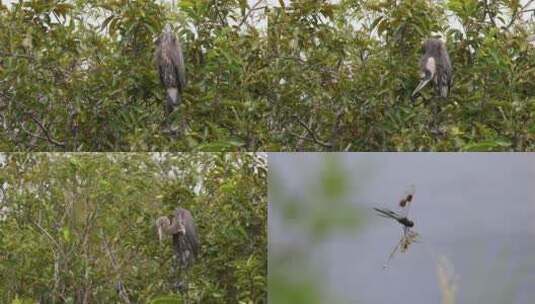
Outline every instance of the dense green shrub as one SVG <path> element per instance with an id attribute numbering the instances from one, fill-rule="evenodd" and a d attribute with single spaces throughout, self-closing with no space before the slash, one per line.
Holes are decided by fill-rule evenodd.
<path id="1" fill-rule="evenodd" d="M 234 0 L 179 1 L 179 7 L 165 6 L 156 1 L 100 1 L 31 0 L 22 2 L 0 10 L 0 108 L 3 127 L 0 132 L 0 151 L 107 151 L 260 150 L 269 134 L 265 131 L 266 93 L 265 29 L 261 26 L 262 6 L 249 8 L 242 1 Z M 172 135 L 165 132 L 164 91 L 160 85 L 153 58 L 154 42 L 167 21 L 176 26 L 186 56 L 188 85 L 185 92 L 183 105 L 171 118 L 174 124 L 184 125 L 184 134 Z"/>
<path id="2" fill-rule="evenodd" d="M 201 254 L 186 276 L 189 283 L 188 303 L 266 303 L 267 241 L 266 225 L 267 217 L 266 161 L 264 156 L 251 154 L 141 154 L 6 154 L 0 173 L 0 181 L 3 190 L 0 203 L 0 303 L 10 303 L 16 299 L 30 299 L 44 303 L 121 303 L 115 287 L 121 283 L 126 289 L 132 303 L 146 303 L 157 297 L 171 294 L 173 281 L 171 240 L 158 241 L 154 222 L 158 216 L 169 214 L 179 205 L 189 209 L 196 220 L 201 242 Z"/>
<path id="3" fill-rule="evenodd" d="M 535 117 L 535 48 L 529 47 L 526 38 L 528 32 L 533 31 L 533 11 L 522 7 L 519 1 L 448 1 L 443 4 L 426 0 L 394 1 L 362 1 L 342 0 L 335 6 L 329 1 L 317 1 L 295 0 L 285 7 L 272 8 L 268 14 L 268 30 L 271 86 L 273 90 L 269 96 L 272 139 L 270 143 L 273 150 L 350 150 L 355 151 L 402 150 L 533 150 L 535 146 Z M 454 85 L 449 99 L 445 101 L 434 98 L 432 89 L 425 89 L 423 97 L 411 102 L 410 95 L 419 80 L 419 62 L 423 41 L 434 34 L 440 34 L 447 43 L 454 70 Z M 431 113 L 436 103 L 440 108 L 440 130 L 430 128 Z"/>

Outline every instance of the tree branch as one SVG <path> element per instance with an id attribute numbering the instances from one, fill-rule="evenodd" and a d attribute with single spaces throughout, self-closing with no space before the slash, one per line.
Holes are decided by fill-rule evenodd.
<path id="1" fill-rule="evenodd" d="M 293 118 L 296 119 L 299 124 L 304 128 L 305 128 L 310 135 L 312 141 L 321 146 L 327 148 L 332 148 L 333 145 L 331 143 L 320 140 L 313 130 L 310 129 L 297 115 L 293 115 Z"/>
<path id="2" fill-rule="evenodd" d="M 30 60 L 35 60 L 35 58 L 31 56 L 22 54 L 9 53 L 5 52 L 0 52 L 0 56 L 9 57 L 22 58 Z"/>
<path id="3" fill-rule="evenodd" d="M 104 236 L 103 243 L 105 248 L 111 261 L 113 267 L 118 276 L 119 276 L 119 267 L 117 264 L 115 257 L 112 252 L 109 246 L 109 244 L 106 238 Z M 120 279 L 120 277 L 116 287 L 118 291 L 119 296 L 122 298 L 125 303 L 130 304 L 131 304 L 131 302 L 128 296 L 128 294 L 124 285 Z"/>
<path id="4" fill-rule="evenodd" d="M 242 26 L 250 16 L 252 12 L 263 9 L 267 8 L 267 6 L 257 7 L 259 4 L 263 2 L 264 1 L 257 1 L 252 8 L 251 7 L 247 13 L 246 13 L 242 19 L 243 20 L 239 23 L 238 28 Z"/>
<path id="5" fill-rule="evenodd" d="M 26 113 L 38 126 L 41 130 L 44 133 L 45 137 L 43 137 L 40 135 L 31 132 L 24 127 L 24 124 L 21 125 L 23 130 L 30 135 L 47 141 L 59 147 L 65 148 L 65 146 L 66 146 L 64 142 L 61 142 L 51 137 L 48 130 L 41 121 L 40 121 L 35 117 L 34 117 L 32 113 Z"/>

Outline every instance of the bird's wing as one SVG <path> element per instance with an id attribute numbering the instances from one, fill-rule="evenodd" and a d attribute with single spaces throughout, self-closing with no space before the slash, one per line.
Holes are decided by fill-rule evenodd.
<path id="1" fill-rule="evenodd" d="M 199 250 L 199 241 L 197 232 L 197 228 L 194 220 L 189 210 L 178 207 L 175 212 L 176 216 L 182 216 L 182 222 L 185 227 L 185 239 L 192 252 L 196 256 Z"/>
<path id="2" fill-rule="evenodd" d="M 182 252 L 181 245 L 181 235 L 177 233 L 172 235 L 173 246 L 173 250 L 177 257 L 181 257 L 180 256 Z"/>
<path id="3" fill-rule="evenodd" d="M 163 65 L 158 65 L 158 67 L 159 77 L 162 84 L 165 84 L 164 70 L 162 66 Z"/>
<path id="4" fill-rule="evenodd" d="M 372 208 L 375 210 L 379 213 L 379 215 L 384 217 L 391 218 L 397 220 L 401 219 L 401 217 L 395 212 L 391 210 L 384 208 Z"/>
<path id="5" fill-rule="evenodd" d="M 408 217 L 409 209 L 410 211 L 410 206 L 412 205 L 412 201 L 414 197 L 415 191 L 415 185 L 410 185 L 406 190 L 403 195 L 403 196 L 398 205 L 399 209 L 399 214 L 397 214 L 401 217 Z"/>
<path id="6" fill-rule="evenodd" d="M 184 58 L 181 46 L 181 44 L 177 38 L 175 37 L 174 42 L 175 40 L 175 48 L 173 52 L 171 54 L 171 58 L 177 77 L 179 86 L 179 90 L 181 93 L 183 89 L 186 85 L 186 75 Z"/>
<path id="7" fill-rule="evenodd" d="M 162 56 L 162 51 L 160 43 L 161 38 L 160 36 L 157 40 L 156 45 L 156 50 L 154 54 L 154 60 L 158 69 L 158 72 L 161 83 L 165 83 L 164 80 L 164 72 L 161 63 L 163 59 Z"/>
<path id="8" fill-rule="evenodd" d="M 190 245 L 193 252 L 194 256 L 197 256 L 199 249 L 200 243 L 199 245 L 199 240 L 195 223 L 192 217 L 191 216 L 191 220 L 187 223 L 188 227 L 186 227 L 186 237 Z"/>
<path id="9" fill-rule="evenodd" d="M 448 96 L 450 85 L 449 75 L 446 74 L 448 73 L 442 73 L 438 79 L 437 78 L 438 84 L 439 89 L 440 87 L 440 93 L 441 97 L 445 98 L 449 97 Z"/>
<path id="10" fill-rule="evenodd" d="M 452 67 L 450 58 L 445 45 L 442 42 L 441 52 L 441 56 L 439 64 L 439 68 L 442 70 L 439 76 L 441 76 L 437 80 L 441 89 L 440 95 L 443 97 L 447 97 L 452 84 Z"/>

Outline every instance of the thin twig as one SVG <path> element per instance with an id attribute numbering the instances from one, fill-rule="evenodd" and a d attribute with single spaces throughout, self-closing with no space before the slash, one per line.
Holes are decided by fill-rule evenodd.
<path id="1" fill-rule="evenodd" d="M 0 56 L 9 57 L 22 58 L 30 60 L 35 60 L 35 58 L 31 56 L 22 54 L 9 53 L 5 52 L 0 52 Z"/>
<path id="2" fill-rule="evenodd" d="M 491 22 L 494 27 L 497 27 L 497 24 L 495 23 L 494 16 L 493 17 L 489 7 L 488 2 L 487 0 L 486 0 L 483 2 L 485 7 L 483 18 L 484 20 L 486 15 L 487 16 L 488 15 Z"/>
<path id="3" fill-rule="evenodd" d="M 238 26 L 239 27 L 241 27 L 246 21 L 250 16 L 252 12 L 263 9 L 267 8 L 267 6 L 257 7 L 259 4 L 263 2 L 264 1 L 257 1 L 252 8 L 250 8 L 248 12 L 247 12 Z"/>
<path id="4" fill-rule="evenodd" d="M 402 240 L 400 240 L 393 249 L 388 258 L 386 262 L 383 266 L 383 269 L 387 269 L 390 262 L 400 246 L 402 242 Z"/>
<path id="5" fill-rule="evenodd" d="M 28 116 L 37 124 L 44 134 L 45 134 L 46 138 L 44 138 L 41 136 L 28 131 L 23 126 L 23 130 L 33 136 L 39 138 L 46 140 L 51 143 L 55 145 L 60 147 L 65 148 L 65 143 L 52 138 L 44 124 L 36 118 L 31 113 L 27 113 Z"/>
<path id="6" fill-rule="evenodd" d="M 33 223 L 33 224 L 42 231 L 43 234 L 51 241 L 54 246 L 52 247 L 58 250 L 60 249 L 60 245 L 45 229 L 36 222 Z"/>
<path id="7" fill-rule="evenodd" d="M 42 233 L 44 235 L 52 242 L 50 246 L 54 256 L 54 293 L 58 295 L 60 298 L 64 299 L 64 297 L 60 291 L 59 292 L 61 280 L 59 276 L 60 272 L 60 259 L 64 255 L 59 242 L 55 239 L 52 236 L 48 231 L 36 222 L 32 222 L 33 225 L 39 229 Z"/>
<path id="8" fill-rule="evenodd" d="M 108 242 L 106 238 L 104 238 L 103 242 L 105 248 L 112 263 L 112 265 L 114 269 L 118 276 L 119 270 L 115 257 L 111 251 Z M 128 294 L 124 285 L 120 279 L 120 277 L 117 286 L 119 295 L 123 300 L 126 303 L 130 304 L 131 302 L 128 296 Z"/>
<path id="9" fill-rule="evenodd" d="M 339 134 L 340 126 L 342 119 L 343 114 L 344 116 L 344 109 L 342 108 L 336 111 L 336 113 L 335 124 L 334 122 L 331 133 L 332 134 L 335 136 L 337 135 L 335 134 Z"/>
<path id="10" fill-rule="evenodd" d="M 328 142 L 325 142 L 319 139 L 313 130 L 310 129 L 297 115 L 293 115 L 293 118 L 296 119 L 299 124 L 304 128 L 305 128 L 312 138 L 311 138 L 313 142 L 322 146 L 326 148 L 332 148 L 332 144 Z"/>

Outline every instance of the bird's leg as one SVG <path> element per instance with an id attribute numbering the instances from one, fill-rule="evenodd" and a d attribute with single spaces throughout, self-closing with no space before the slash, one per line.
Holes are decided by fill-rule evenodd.
<path id="1" fill-rule="evenodd" d="M 174 254 L 173 257 L 172 274 L 173 279 L 175 282 L 174 286 L 172 287 L 176 289 L 176 285 L 177 278 L 176 280 L 178 273 L 178 258 L 176 254 Z"/>
<path id="2" fill-rule="evenodd" d="M 192 253 L 191 248 L 188 243 L 182 240 L 183 249 L 180 256 L 180 268 L 181 278 L 180 283 L 181 293 L 185 299 L 185 303 L 188 303 L 189 287 L 189 269 L 192 263 L 191 256 Z"/>
<path id="3" fill-rule="evenodd" d="M 440 104 L 441 98 L 437 97 L 434 97 L 432 102 L 431 103 L 432 118 L 430 126 L 430 131 L 436 135 L 441 135 L 442 131 L 440 129 L 441 119 L 441 108 Z"/>
<path id="4" fill-rule="evenodd" d="M 181 257 L 174 253 L 173 258 L 173 275 L 172 275 L 174 283 L 173 284 L 172 289 L 176 292 L 180 294 L 183 294 L 185 290 L 183 280 L 182 282 L 183 265 L 182 267 Z"/>
<path id="5" fill-rule="evenodd" d="M 438 107 L 436 102 L 432 102 L 431 104 L 432 118 L 432 124 L 431 124 L 433 129 L 435 129 L 437 127 L 438 123 Z"/>
<path id="6" fill-rule="evenodd" d="M 183 295 L 187 294 L 187 281 L 184 280 L 184 276 L 186 268 L 187 268 L 187 264 L 185 264 L 185 255 L 184 248 L 186 248 L 184 243 L 184 239 L 180 237 L 179 242 L 179 248 L 180 248 L 175 256 L 177 257 L 177 267 L 178 273 L 175 277 L 175 287 L 176 291 Z"/>
<path id="7" fill-rule="evenodd" d="M 183 116 L 180 112 L 180 108 L 177 107 L 170 111 L 169 113 L 166 109 L 166 115 L 164 120 L 163 127 L 165 132 L 172 136 L 179 136 L 182 134 L 184 134 L 187 127 L 186 121 Z"/>
<path id="8" fill-rule="evenodd" d="M 179 136 L 185 133 L 186 127 L 187 129 L 186 121 L 184 117 L 181 112 L 181 108 L 176 108 L 173 113 L 172 116 L 177 118 L 173 119 L 174 123 L 175 122 L 171 127 L 171 131 L 174 136 Z"/>

